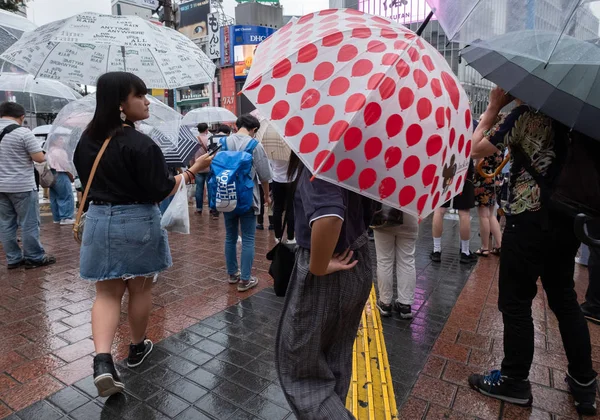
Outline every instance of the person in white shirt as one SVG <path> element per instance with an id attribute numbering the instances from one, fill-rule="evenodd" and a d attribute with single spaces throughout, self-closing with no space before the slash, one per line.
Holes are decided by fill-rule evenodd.
<path id="1" fill-rule="evenodd" d="M 52 216 L 54 224 L 67 225 L 74 225 L 74 218 L 73 220 L 75 206 L 72 185 L 74 179 L 71 167 L 70 160 L 63 144 L 64 139 L 57 139 L 52 145 L 48 151 L 46 158 L 55 176 L 55 182 L 49 190 Z"/>

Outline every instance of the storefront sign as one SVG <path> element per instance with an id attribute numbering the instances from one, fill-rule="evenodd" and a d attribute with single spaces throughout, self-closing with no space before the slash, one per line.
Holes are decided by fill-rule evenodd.
<path id="1" fill-rule="evenodd" d="M 405 25 L 415 22 L 423 22 L 431 10 L 426 0 L 359 0 L 358 5 L 359 10 L 369 14 L 382 16 Z"/>
<path id="2" fill-rule="evenodd" d="M 209 58 L 214 59 L 219 59 L 221 56 L 221 34 L 219 20 L 219 13 L 212 13 L 208 15 L 208 41 L 207 54 Z"/>

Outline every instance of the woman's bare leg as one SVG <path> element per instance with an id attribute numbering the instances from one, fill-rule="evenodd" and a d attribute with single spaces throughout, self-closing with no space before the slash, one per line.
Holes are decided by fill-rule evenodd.
<path id="1" fill-rule="evenodd" d="M 96 296 L 92 311 L 92 331 L 96 354 L 107 353 L 111 353 L 111 349 L 116 331 L 120 320 L 121 304 L 122 298 L 126 288 L 125 282 L 121 279 L 115 279 L 96 282 Z"/>
<path id="2" fill-rule="evenodd" d="M 127 281 L 127 287 L 129 294 L 128 319 L 130 327 L 132 344 L 137 344 L 143 341 L 146 335 L 148 321 L 152 307 L 152 296 L 153 278 L 138 277 Z"/>

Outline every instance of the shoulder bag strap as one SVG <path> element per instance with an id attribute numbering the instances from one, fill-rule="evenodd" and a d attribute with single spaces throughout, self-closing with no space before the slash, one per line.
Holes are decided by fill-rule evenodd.
<path id="1" fill-rule="evenodd" d="M 16 124 L 12 124 L 8 126 L 4 128 L 4 129 L 0 134 L 0 143 L 4 137 L 4 136 L 17 129 L 21 127 L 20 125 Z"/>
<path id="2" fill-rule="evenodd" d="M 92 167 L 88 181 L 85 188 L 84 193 L 82 197 L 82 201 L 79 207 L 74 226 L 78 227 L 81 219 L 90 188 L 98 166 L 101 158 L 105 151 L 109 143 L 113 136 L 106 138 L 96 158 Z"/>

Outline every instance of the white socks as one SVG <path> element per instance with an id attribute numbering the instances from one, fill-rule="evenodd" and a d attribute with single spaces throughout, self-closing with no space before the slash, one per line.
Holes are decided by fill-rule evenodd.
<path id="1" fill-rule="evenodd" d="M 470 240 L 461 240 L 461 252 L 467 255 L 470 255 Z"/>
<path id="2" fill-rule="evenodd" d="M 441 252 L 441 237 L 437 238 L 434 237 L 433 240 L 433 244 L 434 244 L 433 248 L 433 252 Z"/>

